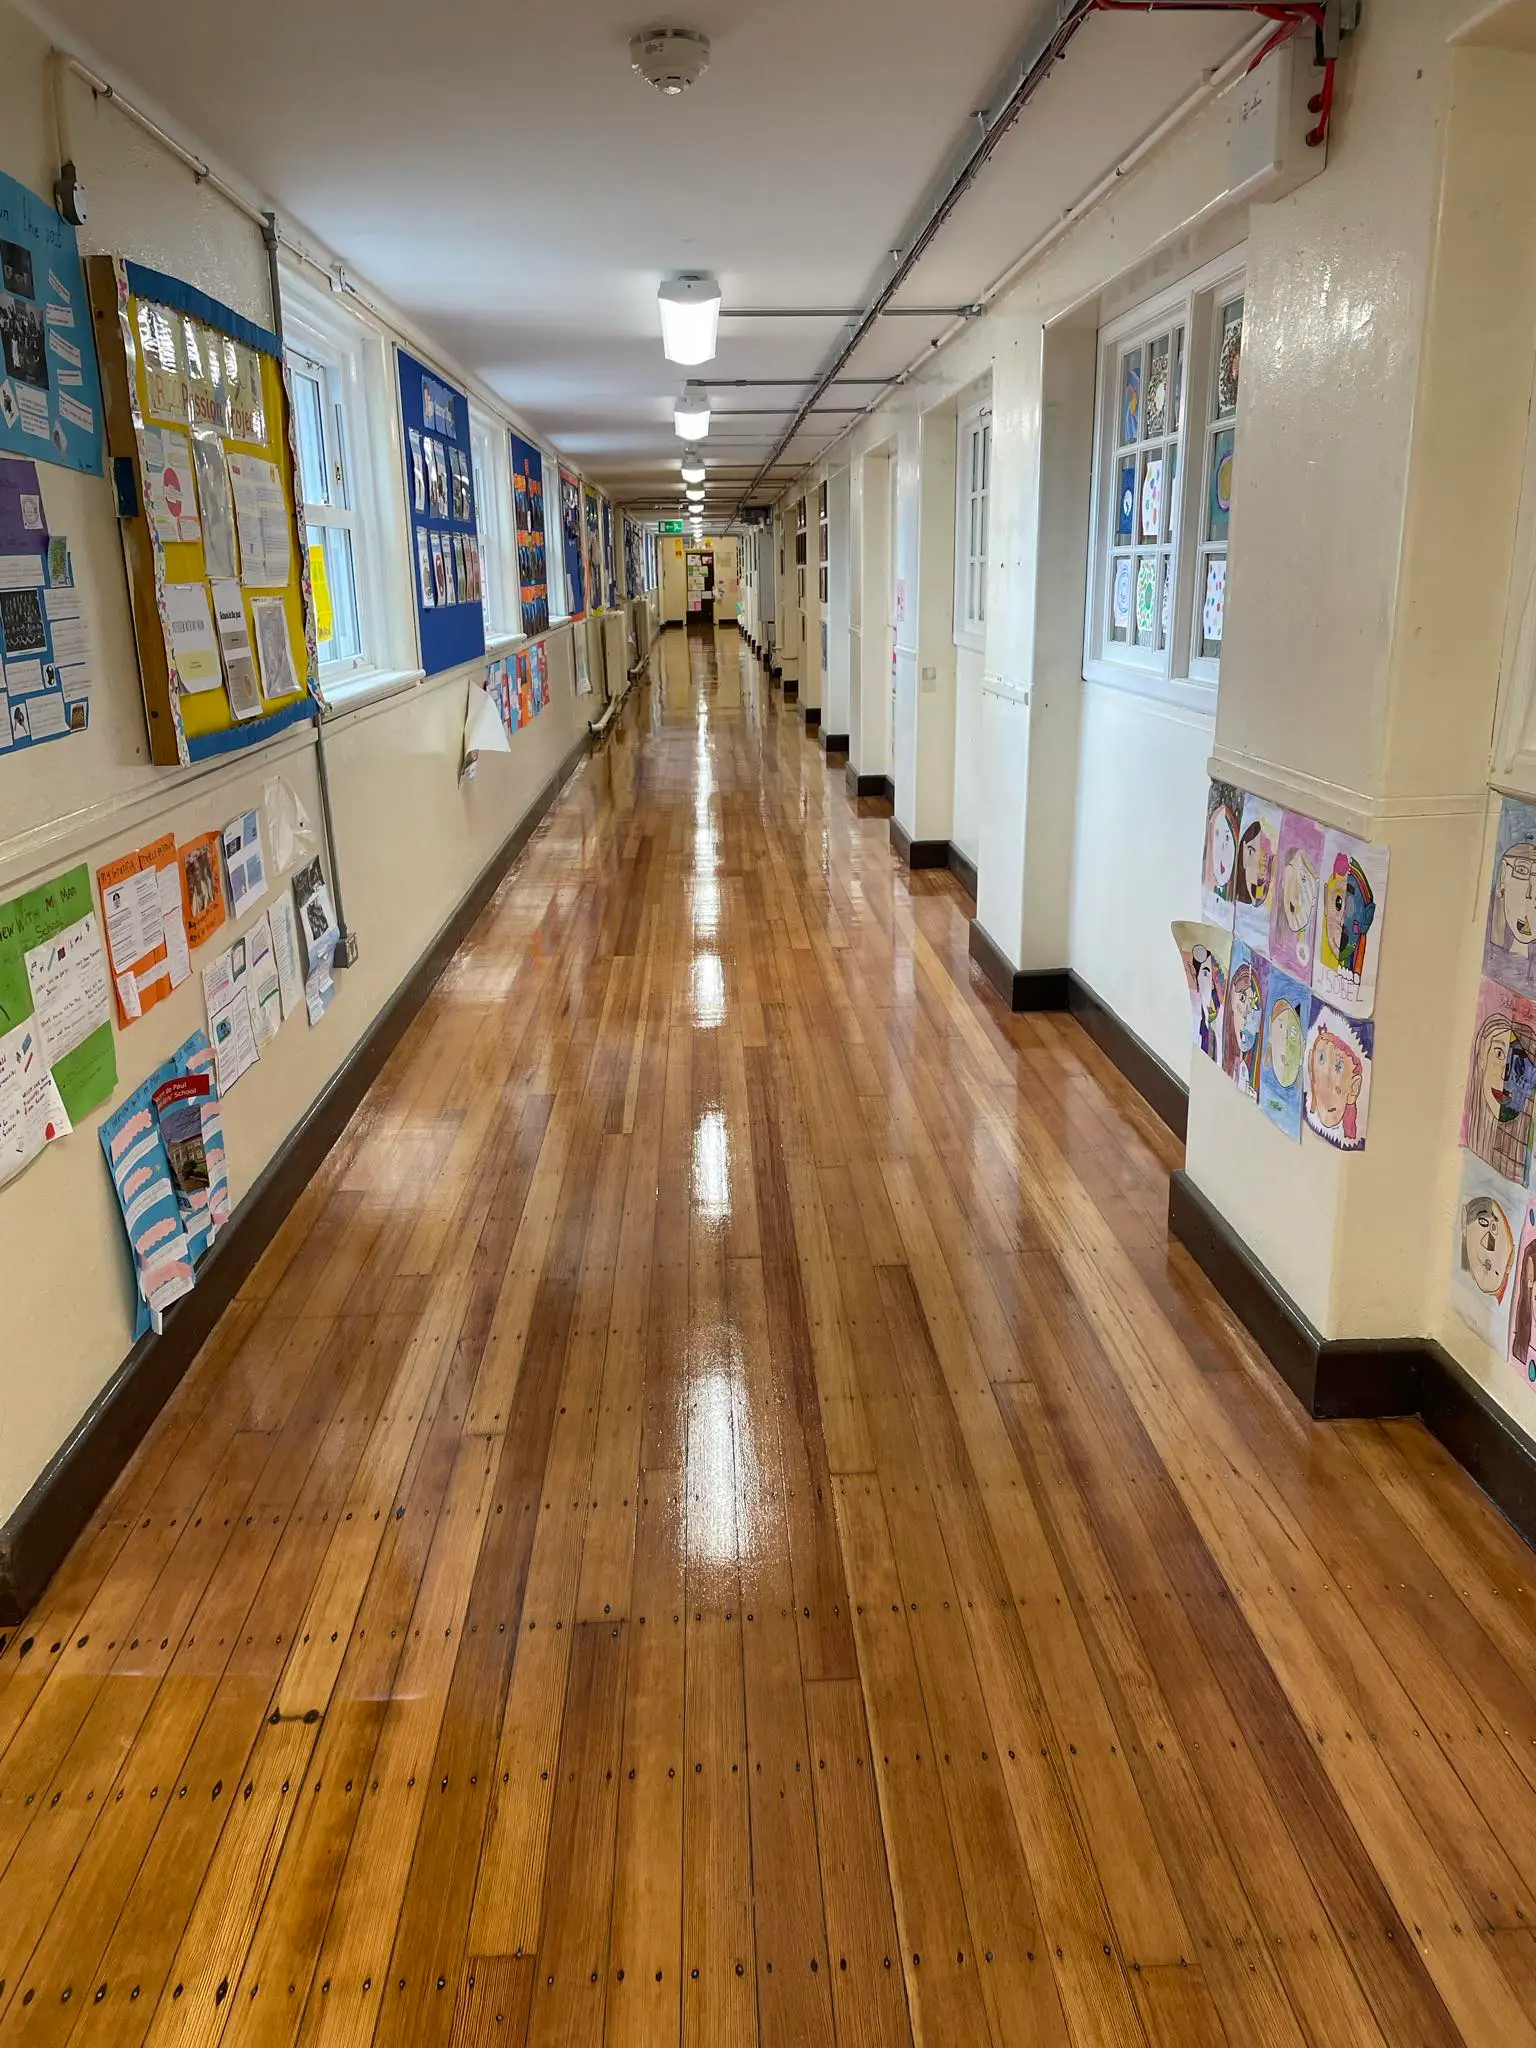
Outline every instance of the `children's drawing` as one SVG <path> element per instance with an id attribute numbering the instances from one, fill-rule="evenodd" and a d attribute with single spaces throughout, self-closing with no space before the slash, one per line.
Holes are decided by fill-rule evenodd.
<path id="1" fill-rule="evenodd" d="M 1234 941 L 1223 1016 L 1221 1066 L 1243 1094 L 1258 1100 L 1263 1028 L 1270 964 L 1241 941 Z"/>
<path id="2" fill-rule="evenodd" d="M 1484 972 L 1511 990 L 1536 996 L 1536 807 L 1507 798 L 1502 803 L 1493 867 L 1485 942 Z"/>
<path id="3" fill-rule="evenodd" d="M 1303 1107 L 1303 1066 L 1310 997 L 1304 985 L 1270 963 L 1264 1015 L 1258 1097 L 1261 1110 L 1292 1142 L 1300 1142 Z"/>
<path id="4" fill-rule="evenodd" d="M 1233 919 L 1233 888 L 1243 799 L 1242 794 L 1226 782 L 1212 781 L 1208 794 L 1202 874 L 1202 913 L 1208 921 L 1230 931 Z"/>
<path id="5" fill-rule="evenodd" d="M 1451 1295 L 1458 1314 L 1469 1327 L 1502 1354 L 1508 1347 L 1516 1261 L 1516 1239 L 1521 1226 L 1524 1198 L 1523 1190 L 1507 1182 L 1470 1153 L 1463 1153 L 1461 1185 L 1455 1214 Z"/>
<path id="6" fill-rule="evenodd" d="M 1306 1123 L 1314 1133 L 1341 1151 L 1363 1151 L 1367 1134 L 1374 1030 L 1370 1023 L 1351 1019 L 1313 997 L 1306 1041 L 1304 1114 Z"/>
<path id="7" fill-rule="evenodd" d="M 1280 806 L 1250 793 L 1244 797 L 1233 877 L 1233 893 L 1235 908 L 1235 936 L 1257 952 L 1270 955 L 1270 905 L 1278 873 L 1277 861 L 1283 812 Z"/>
<path id="8" fill-rule="evenodd" d="M 1459 1139 L 1463 1146 L 1504 1177 L 1522 1186 L 1527 1182 L 1536 1110 L 1536 1005 L 1486 978 L 1480 984 Z"/>
<path id="9" fill-rule="evenodd" d="M 1374 1006 L 1377 967 L 1385 918 L 1389 850 L 1331 828 L 1325 832 L 1312 981 L 1313 993 L 1351 1017 L 1369 1018 Z"/>
<path id="10" fill-rule="evenodd" d="M 1171 928 L 1182 960 L 1191 1007 L 1192 1042 L 1203 1055 L 1219 1064 L 1221 1058 L 1223 1015 L 1232 945 L 1230 933 L 1219 927 L 1190 921 L 1175 921 Z"/>
<path id="11" fill-rule="evenodd" d="M 1277 854 L 1277 875 L 1271 892 L 1269 954 L 1272 963 L 1310 986 L 1314 959 L 1314 944 L 1323 855 L 1324 833 L 1322 826 L 1310 818 L 1287 811 L 1282 814 Z"/>
<path id="12" fill-rule="evenodd" d="M 1523 1205 L 1523 1224 L 1515 1264 L 1511 1306 L 1509 1352 L 1511 1364 L 1529 1383 L 1536 1384 L 1536 1206 L 1528 1198 Z"/>

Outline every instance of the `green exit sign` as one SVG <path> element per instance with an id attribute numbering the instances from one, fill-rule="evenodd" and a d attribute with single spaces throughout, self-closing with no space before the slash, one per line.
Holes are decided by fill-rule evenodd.
<path id="1" fill-rule="evenodd" d="M 659 532 L 664 535 L 682 535 L 685 531 L 685 522 L 681 520 L 661 520 L 659 524 Z"/>

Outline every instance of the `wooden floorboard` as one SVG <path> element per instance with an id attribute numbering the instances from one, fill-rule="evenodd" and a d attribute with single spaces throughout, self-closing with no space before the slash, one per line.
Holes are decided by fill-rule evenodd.
<path id="1" fill-rule="evenodd" d="M 1024 2043 L 1060 2048 L 1536 2048 L 1536 1581 L 1529 1552 L 1417 1423 L 1311 1424 L 1165 1233 L 1167 1179 L 1181 1149 L 1069 1017 L 1006 1014 L 967 959 L 967 902 L 947 872 L 909 874 L 734 635 L 665 635 L 659 665 L 545 820 L 30 1619 L 0 1647 L 0 2040 L 42 2048 L 334 2042 L 355 2048 Z"/>

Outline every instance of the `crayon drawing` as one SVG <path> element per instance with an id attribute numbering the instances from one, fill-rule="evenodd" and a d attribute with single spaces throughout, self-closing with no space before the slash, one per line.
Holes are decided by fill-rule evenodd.
<path id="1" fill-rule="evenodd" d="M 1233 888 L 1243 795 L 1228 783 L 1213 781 L 1209 787 L 1202 868 L 1202 913 L 1207 921 L 1230 931 L 1234 912 Z"/>
<path id="2" fill-rule="evenodd" d="M 1251 793 L 1244 797 L 1233 877 L 1235 935 L 1257 953 L 1270 954 L 1270 905 L 1278 873 L 1277 863 L 1283 808 Z"/>
<path id="3" fill-rule="evenodd" d="M 1470 1153 L 1463 1153 L 1461 1185 L 1455 1213 L 1451 1283 L 1452 1302 L 1465 1324 L 1497 1350 L 1504 1353 L 1509 1344 L 1517 1234 L 1520 1230 L 1524 1205 L 1524 1190 L 1510 1185 Z"/>
<path id="4" fill-rule="evenodd" d="M 1485 978 L 1480 986 L 1465 1091 L 1459 1143 L 1504 1177 L 1522 1186 L 1527 1182 L 1536 1110 L 1536 1005 Z"/>
<path id="5" fill-rule="evenodd" d="M 1223 1014 L 1221 1066 L 1243 1094 L 1258 1101 L 1269 963 L 1241 941 L 1234 941 Z"/>
<path id="6" fill-rule="evenodd" d="M 1374 1007 L 1376 977 L 1386 905 L 1389 850 L 1331 828 L 1325 833 L 1312 982 L 1313 993 L 1345 1014 L 1357 1018 L 1369 1017 Z"/>
<path id="7" fill-rule="evenodd" d="M 1191 1037 L 1196 1049 L 1214 1062 L 1220 1062 L 1222 1042 L 1222 1021 L 1231 951 L 1231 935 L 1219 927 L 1186 921 L 1175 921 L 1171 928 L 1181 956 L 1191 1008 Z"/>
<path id="8" fill-rule="evenodd" d="M 1530 1384 L 1536 1384 L 1536 1206 L 1528 1198 L 1522 1205 L 1523 1223 L 1515 1264 L 1510 1319 L 1509 1353 L 1512 1366 Z"/>
<path id="9" fill-rule="evenodd" d="M 1324 829 L 1313 819 L 1288 811 L 1283 813 L 1277 855 L 1277 876 L 1271 892 L 1269 956 L 1273 964 L 1310 986 L 1314 959 L 1314 942 L 1323 853 Z"/>
<path id="10" fill-rule="evenodd" d="M 1313 997 L 1306 1041 L 1304 1116 L 1313 1133 L 1341 1151 L 1364 1150 L 1368 1125 L 1372 1062 L 1373 1025 L 1346 1017 Z"/>
<path id="11" fill-rule="evenodd" d="M 1536 995 L 1536 807 L 1505 798 L 1501 808 L 1490 889 L 1484 956 L 1484 973 L 1518 993 Z"/>
<path id="12" fill-rule="evenodd" d="M 1258 1105 L 1271 1122 L 1295 1143 L 1300 1141 L 1303 1106 L 1303 1061 L 1310 1000 L 1306 986 L 1270 964 L 1263 1030 Z"/>

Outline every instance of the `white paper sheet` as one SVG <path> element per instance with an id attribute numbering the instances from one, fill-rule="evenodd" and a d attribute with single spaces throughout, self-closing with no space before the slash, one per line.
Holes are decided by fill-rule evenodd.
<path id="1" fill-rule="evenodd" d="M 166 584 L 164 589 L 167 628 L 170 636 L 171 648 L 183 689 L 192 694 L 218 689 L 223 680 L 219 651 L 215 636 L 207 584 L 200 583 Z"/>
<path id="2" fill-rule="evenodd" d="M 230 919 L 237 920 L 266 893 L 267 880 L 259 813 L 251 809 L 223 827 L 222 837 Z"/>
<path id="3" fill-rule="evenodd" d="M 26 953 L 25 958 L 38 1032 L 45 1061 L 51 1069 L 112 1016 L 107 961 L 94 910 L 54 937 Z"/>
<path id="4" fill-rule="evenodd" d="M 286 588 L 291 576 L 292 558 L 290 523 L 277 465 L 246 455 L 230 455 L 227 463 L 232 486 L 244 583 L 249 587 Z"/>
<path id="5" fill-rule="evenodd" d="M 269 915 L 276 969 L 278 974 L 282 1013 L 285 1020 L 299 1008 L 304 999 L 304 978 L 294 905 L 291 894 L 285 892 L 274 900 Z"/>
<path id="6" fill-rule="evenodd" d="M 187 435 L 167 427 L 145 426 L 139 433 L 140 463 L 144 481 L 145 509 L 155 535 L 164 544 L 198 541 L 201 531 L 197 508 L 192 457 Z"/>
<path id="7" fill-rule="evenodd" d="M 44 1054 L 34 1020 L 28 1019 L 0 1037 L 0 1185 L 24 1168 L 53 1138 L 68 1134 L 72 1128 Z"/>
<path id="8" fill-rule="evenodd" d="M 190 957 L 185 927 L 180 882 L 180 862 L 172 861 L 168 866 L 156 870 L 156 880 L 162 915 L 162 926 L 171 988 L 179 987 L 190 975 Z"/>
<path id="9" fill-rule="evenodd" d="M 207 429 L 196 432 L 193 442 L 193 454 L 203 534 L 205 571 L 210 578 L 235 578 L 239 573 L 234 505 L 223 443 L 217 434 Z"/>
<path id="10" fill-rule="evenodd" d="M 263 598 L 252 601 L 252 620 L 260 662 L 262 687 L 265 696 L 270 700 L 292 695 L 300 688 L 294 669 L 286 609 L 283 599 Z"/>
<path id="11" fill-rule="evenodd" d="M 251 1003 L 258 1045 L 263 1045 L 276 1033 L 284 1020 L 280 979 L 269 913 L 264 913 L 248 933 L 248 974 L 251 986 Z"/>

